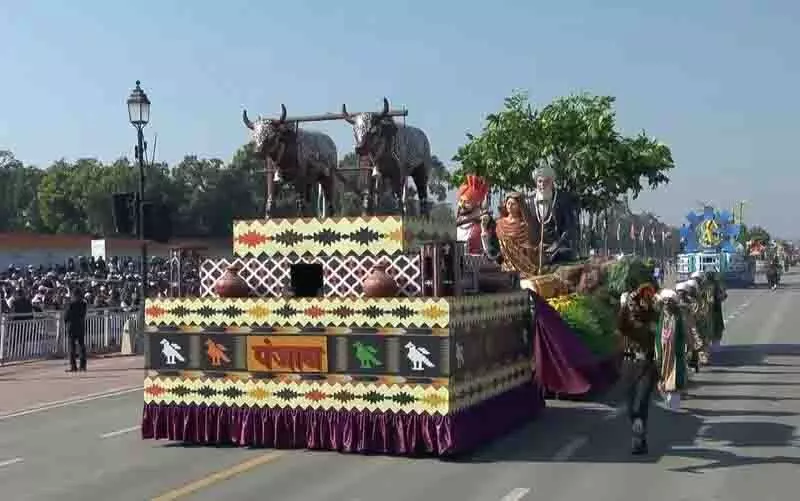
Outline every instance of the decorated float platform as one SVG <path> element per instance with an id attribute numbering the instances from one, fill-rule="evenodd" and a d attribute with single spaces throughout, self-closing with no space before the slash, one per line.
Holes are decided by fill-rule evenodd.
<path id="1" fill-rule="evenodd" d="M 618 334 L 616 327 L 619 290 L 627 290 L 647 273 L 638 270 L 640 262 L 620 261 L 608 259 L 587 259 L 550 266 L 540 275 L 521 280 L 521 286 L 533 293 L 531 297 L 533 314 L 535 379 L 548 398 L 569 399 L 583 399 L 605 392 L 619 380 L 626 355 L 626 348 Z"/>
<path id="2" fill-rule="evenodd" d="M 480 258 L 465 255 L 455 240 L 455 227 L 427 220 L 396 216 L 284 219 L 234 222 L 234 259 L 209 259 L 202 263 L 202 297 L 147 300 L 146 305 L 146 371 L 142 433 L 144 439 L 166 439 L 197 444 L 320 449 L 362 453 L 451 455 L 469 451 L 533 419 L 545 406 L 541 388 L 534 383 L 532 357 L 534 347 L 529 293 L 519 288 L 514 274 L 492 273 L 493 293 L 481 291 L 485 266 Z"/>

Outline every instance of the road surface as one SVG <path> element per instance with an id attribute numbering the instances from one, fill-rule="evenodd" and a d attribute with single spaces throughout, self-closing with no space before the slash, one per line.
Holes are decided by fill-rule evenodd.
<path id="1" fill-rule="evenodd" d="M 700 375 L 683 412 L 675 413 L 656 408 L 652 416 L 651 453 L 647 458 L 630 457 L 627 423 L 612 394 L 604 402 L 584 403 L 553 402 L 538 421 L 475 455 L 460 461 L 355 456 L 332 453 L 187 447 L 163 442 L 141 441 L 138 426 L 142 404 L 141 390 L 129 388 L 141 383 L 141 359 L 99 360 L 86 375 L 63 374 L 63 364 L 38 369 L 0 368 L 0 500 L 112 501 L 160 500 L 377 501 L 569 501 L 688 500 L 765 501 L 798 499 L 800 387 L 800 275 L 787 275 L 784 289 L 773 292 L 764 289 L 732 290 L 725 308 L 727 317 L 726 348 L 717 365 Z M 48 374 L 62 379 L 48 382 Z"/>

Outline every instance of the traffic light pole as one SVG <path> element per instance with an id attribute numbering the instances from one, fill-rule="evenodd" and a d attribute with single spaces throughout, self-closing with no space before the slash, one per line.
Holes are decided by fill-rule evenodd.
<path id="1" fill-rule="evenodd" d="M 139 183 L 136 207 L 137 213 L 137 238 L 141 246 L 140 274 L 141 278 L 140 291 L 140 299 L 142 312 L 144 308 L 148 282 L 148 251 L 144 233 L 145 224 L 144 217 L 145 189 L 145 142 L 142 127 L 137 127 L 138 143 L 136 149 L 136 154 L 138 162 L 139 178 Z"/>

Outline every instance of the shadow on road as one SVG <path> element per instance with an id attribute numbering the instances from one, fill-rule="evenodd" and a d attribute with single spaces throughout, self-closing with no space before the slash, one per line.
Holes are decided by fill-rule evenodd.
<path id="1" fill-rule="evenodd" d="M 578 407 L 559 409 L 547 408 L 544 419 L 532 424 L 490 447 L 461 460 L 474 463 L 493 462 L 555 462 L 559 461 L 619 464 L 635 463 L 654 464 L 667 457 L 691 459 L 692 466 L 676 466 L 670 471 L 698 473 L 708 470 L 748 465 L 771 464 L 800 465 L 800 456 L 757 456 L 743 449 L 795 447 L 797 439 L 794 426 L 776 422 L 780 418 L 790 418 L 799 414 L 788 410 L 772 410 L 760 403 L 779 403 L 800 400 L 786 391 L 778 395 L 764 395 L 757 387 L 754 394 L 741 395 L 734 392 L 720 395 L 706 394 L 694 395 L 687 400 L 683 412 L 674 412 L 659 406 L 652 406 L 650 420 L 650 455 L 633 457 L 629 451 L 631 436 L 628 422 L 624 415 L 609 420 L 609 413 Z M 797 369 L 799 364 L 772 363 L 770 357 L 800 357 L 800 344 L 774 344 L 770 345 L 725 345 L 714 359 L 715 368 L 703 372 L 714 376 L 727 373 L 772 376 L 782 372 L 769 372 L 772 367 L 791 367 Z M 800 383 L 779 381 L 729 381 L 705 379 L 698 386 L 715 388 L 748 386 L 782 388 Z M 693 408 L 693 402 L 726 402 L 751 402 L 750 408 L 722 409 Z M 549 444 L 556 441 L 562 445 L 583 436 L 587 441 L 570 456 L 557 453 Z M 800 374 L 800 371 L 783 371 L 786 375 Z M 726 422 L 713 422 L 721 417 Z"/>
<path id="2" fill-rule="evenodd" d="M 762 371 L 742 369 L 736 370 L 713 368 L 711 369 L 706 369 L 705 372 L 711 374 L 735 374 L 763 376 L 784 375 L 800 375 L 800 370 L 794 371 Z M 783 367 L 795 367 L 797 365 L 785 364 L 783 365 L 776 365 Z M 761 364 L 762 367 L 774 366 L 776 364 Z"/>
<path id="3" fill-rule="evenodd" d="M 800 386 L 800 381 L 796 382 L 789 382 L 780 380 L 760 381 L 735 381 L 702 381 L 702 387 L 719 387 L 742 386 L 763 386 L 768 387 L 791 386 Z M 768 376 L 773 373 L 762 373 L 763 375 Z"/>
<path id="4" fill-rule="evenodd" d="M 711 441 L 720 444 L 715 448 L 687 445 L 691 448 L 681 448 L 681 444 L 674 444 L 670 455 L 696 459 L 705 464 L 680 467 L 670 469 L 676 472 L 701 473 L 705 471 L 742 466 L 773 464 L 800 465 L 800 456 L 751 456 L 734 452 L 728 448 L 782 448 L 796 446 L 795 427 L 786 424 L 770 422 L 725 422 L 723 423 L 712 423 L 705 427 L 699 439 L 706 441 Z"/>
<path id="5" fill-rule="evenodd" d="M 562 446 L 573 437 L 590 432 L 600 424 L 609 421 L 610 411 L 576 406 L 567 407 L 549 407 L 545 409 L 540 418 L 475 452 L 449 459 L 453 461 L 467 463 L 489 463 L 511 461 L 549 462 Z"/>
<path id="6" fill-rule="evenodd" d="M 62 380 L 106 379 L 119 374 L 123 374 L 133 372 L 144 372 L 144 367 L 106 368 L 102 368 L 92 369 L 90 365 L 88 371 L 81 373 L 66 373 L 55 375 L 42 374 L 41 372 L 37 372 L 27 375 L 21 371 L 13 372 L 8 376 L 4 375 L 0 375 L 0 382 L 45 382 Z"/>
<path id="7" fill-rule="evenodd" d="M 791 356 L 800 356 L 800 344 L 745 344 L 741 345 L 724 345 L 713 356 L 713 366 L 718 367 L 765 366 L 786 367 L 797 367 L 796 365 L 767 362 L 767 357 L 774 356 L 786 357 Z"/>
<path id="8" fill-rule="evenodd" d="M 760 395 L 717 395 L 703 394 L 700 398 L 705 401 L 744 401 L 767 402 L 796 401 L 800 401 L 800 397 L 789 397 L 781 395 L 772 396 Z"/>
<path id="9" fill-rule="evenodd" d="M 651 412 L 650 453 L 645 456 L 634 456 L 629 453 L 630 435 L 627 419 L 606 420 L 596 414 L 592 417 L 598 426 L 603 426 L 602 432 L 591 435 L 588 442 L 566 461 L 575 462 L 621 464 L 654 464 L 667 457 L 684 457 L 698 460 L 701 464 L 670 469 L 671 471 L 701 473 L 705 470 L 763 464 L 800 464 L 800 457 L 782 456 L 760 457 L 736 453 L 726 448 L 771 447 L 792 447 L 796 441 L 794 426 L 771 422 L 740 422 L 706 423 L 703 418 L 704 413 L 709 417 L 736 416 L 736 412 L 730 413 L 712 411 L 690 412 L 674 412 L 655 406 Z M 556 463 L 553 451 L 547 447 L 541 447 L 541 441 L 548 440 L 547 435 L 551 433 L 542 423 L 534 423 L 485 450 L 460 461 L 473 463 L 502 462 Z M 789 412 L 768 412 L 758 413 L 742 411 L 742 417 L 764 416 L 771 417 L 795 415 Z M 715 442 L 715 447 L 704 447 L 704 442 Z M 576 430 L 573 436 L 578 436 L 582 433 Z"/>
<path id="10" fill-rule="evenodd" d="M 708 409 L 690 408 L 686 410 L 694 415 L 706 418 L 720 418 L 743 417 L 786 417 L 797 416 L 799 413 L 788 411 L 767 410 L 759 411 L 761 410 L 717 409 L 712 410 Z"/>

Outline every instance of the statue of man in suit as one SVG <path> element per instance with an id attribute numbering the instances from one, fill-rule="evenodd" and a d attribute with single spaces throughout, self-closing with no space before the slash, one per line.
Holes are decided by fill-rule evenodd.
<path id="1" fill-rule="evenodd" d="M 555 185 L 556 176 L 554 170 L 548 166 L 535 170 L 534 177 L 536 187 L 532 210 L 534 220 L 531 228 L 533 241 L 537 246 L 541 243 L 543 247 L 543 264 L 549 264 L 570 261 L 575 258 L 573 245 L 576 226 L 573 201 L 569 193 L 557 189 Z"/>

